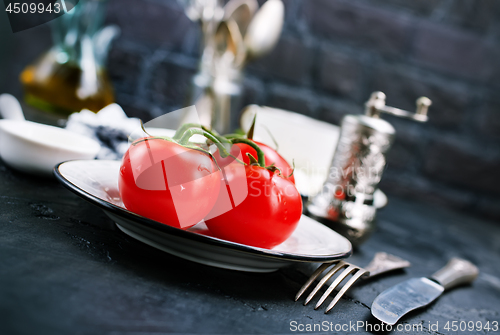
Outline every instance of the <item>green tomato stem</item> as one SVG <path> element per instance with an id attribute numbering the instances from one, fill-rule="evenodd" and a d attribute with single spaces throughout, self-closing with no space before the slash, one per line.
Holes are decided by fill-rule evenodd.
<path id="1" fill-rule="evenodd" d="M 255 114 L 250 128 L 247 133 L 246 136 L 248 139 L 253 140 L 254 132 L 255 128 L 256 118 L 257 114 Z"/>
<path id="2" fill-rule="evenodd" d="M 264 153 L 257 144 L 250 140 L 242 138 L 234 138 L 230 141 L 234 144 L 239 143 L 243 143 L 248 145 L 254 149 L 257 153 L 257 157 L 258 163 L 261 167 L 265 167 L 265 158 Z"/>
<path id="3" fill-rule="evenodd" d="M 187 123 L 185 124 L 184 124 L 180 127 L 178 129 L 174 135 L 172 139 L 177 140 L 177 141 L 180 140 L 188 129 L 193 128 L 201 129 L 203 127 L 199 124 L 193 123 Z"/>
<path id="4" fill-rule="evenodd" d="M 221 143 L 232 144 L 230 140 L 223 136 L 222 136 L 219 134 L 214 130 L 208 129 L 207 127 L 203 126 L 202 125 L 202 129 L 212 135 L 218 139 Z"/>
<path id="5" fill-rule="evenodd" d="M 225 138 L 229 140 L 236 138 L 245 138 L 245 135 L 233 133 L 229 134 L 224 135 Z"/>
<path id="6" fill-rule="evenodd" d="M 208 132 L 198 128 L 191 128 L 186 130 L 185 130 L 182 136 L 178 141 L 179 145 L 184 145 L 188 144 L 190 138 L 195 135 L 201 135 L 207 138 L 213 142 L 217 147 L 221 153 L 221 157 L 225 158 L 226 157 L 230 155 L 222 143 L 220 142 L 218 138 Z"/>

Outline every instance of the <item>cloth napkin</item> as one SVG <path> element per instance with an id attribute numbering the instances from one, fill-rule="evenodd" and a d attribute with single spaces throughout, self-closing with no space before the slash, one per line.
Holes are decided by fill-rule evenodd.
<path id="1" fill-rule="evenodd" d="M 95 159 L 103 159 L 118 160 L 122 158 L 129 146 L 128 138 L 130 134 L 141 128 L 141 121 L 137 118 L 129 118 L 119 104 L 114 103 L 105 107 L 97 113 L 84 109 L 81 111 L 70 115 L 66 124 L 66 129 L 70 130 L 97 140 L 101 145 L 101 149 Z"/>

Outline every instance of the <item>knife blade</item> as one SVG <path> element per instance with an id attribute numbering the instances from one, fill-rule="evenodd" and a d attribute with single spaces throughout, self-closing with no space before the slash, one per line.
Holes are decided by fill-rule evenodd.
<path id="1" fill-rule="evenodd" d="M 478 268 L 470 262 L 459 258 L 452 258 L 445 267 L 438 271 L 429 278 L 416 278 L 410 279 L 386 290 L 376 297 L 371 308 L 372 315 L 381 321 L 390 325 L 394 325 L 402 316 L 411 311 L 429 304 L 440 296 L 444 291 L 463 284 L 470 284 L 478 276 L 479 272 Z"/>

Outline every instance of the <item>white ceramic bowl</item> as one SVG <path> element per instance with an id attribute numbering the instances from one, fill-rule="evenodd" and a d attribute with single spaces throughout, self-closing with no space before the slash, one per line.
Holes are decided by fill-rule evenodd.
<path id="1" fill-rule="evenodd" d="M 16 120 L 0 120 L 0 156 L 4 161 L 8 165 L 23 172 L 47 176 L 52 176 L 52 171 L 55 165 L 64 161 L 78 159 L 93 159 L 100 149 L 99 143 L 85 136 L 60 128 L 28 121 Z"/>

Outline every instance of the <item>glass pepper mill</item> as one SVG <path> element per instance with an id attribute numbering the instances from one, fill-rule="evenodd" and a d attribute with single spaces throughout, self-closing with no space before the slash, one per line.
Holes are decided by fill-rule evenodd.
<path id="1" fill-rule="evenodd" d="M 306 206 L 307 213 L 343 235 L 350 240 L 353 245 L 358 245 L 368 239 L 374 228 L 374 222 L 377 208 L 374 204 L 374 195 L 386 165 L 386 155 L 392 144 L 396 131 L 390 123 L 380 118 L 380 113 L 386 113 L 420 122 L 426 122 L 428 109 L 431 104 L 431 100 L 425 97 L 419 98 L 416 103 L 418 107 L 414 113 L 385 105 L 386 95 L 381 92 L 374 92 L 366 103 L 365 115 L 346 115 L 341 122 L 340 136 L 330 168 L 328 177 L 321 192 L 313 197 Z"/>
<path id="2" fill-rule="evenodd" d="M 64 117 L 83 108 L 96 112 L 114 101 L 114 95 L 112 85 L 106 73 L 105 64 L 111 42 L 119 33 L 119 28 L 115 26 L 102 27 L 107 0 L 81 0 L 74 8 L 52 22 L 53 47 L 32 64 L 27 66 L 20 75 L 20 79 L 24 87 L 25 95 L 25 101 L 38 109 Z"/>

